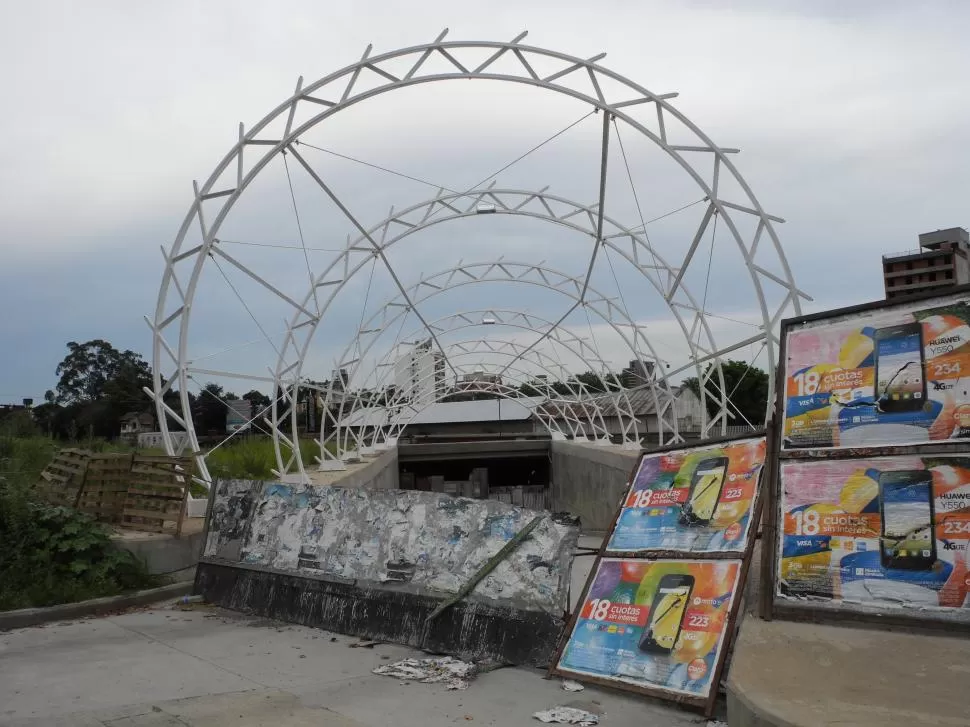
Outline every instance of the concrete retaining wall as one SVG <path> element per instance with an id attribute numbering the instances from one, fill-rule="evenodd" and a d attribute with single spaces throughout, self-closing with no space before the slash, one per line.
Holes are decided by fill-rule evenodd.
<path id="1" fill-rule="evenodd" d="M 552 509 L 557 512 L 567 512 L 580 517 L 582 530 L 587 531 L 604 531 L 609 528 L 615 516 L 617 507 L 628 485 L 630 475 L 639 455 L 639 451 L 621 449 L 615 446 L 600 446 L 569 441 L 553 441 L 551 450 L 552 462 L 551 484 L 552 492 Z"/>
<path id="2" fill-rule="evenodd" d="M 309 486 L 220 479 L 215 484 L 204 553 L 197 570 L 196 588 L 212 603 L 272 617 L 468 657 L 488 656 L 513 663 L 545 664 L 554 650 L 566 608 L 572 554 L 580 532 L 575 518 L 529 510 L 494 501 L 450 496 L 440 493 L 339 486 Z M 533 529 L 521 543 L 496 564 L 461 602 L 429 623 L 426 619 L 442 601 L 457 594 L 518 533 L 536 519 Z"/>
<path id="3" fill-rule="evenodd" d="M 200 532 L 185 533 L 179 538 L 175 538 L 170 535 L 136 533 L 117 538 L 113 541 L 120 547 L 130 551 L 145 563 L 151 574 L 170 574 L 190 568 L 196 565 L 201 554 L 204 533 Z"/>
<path id="4" fill-rule="evenodd" d="M 347 488 L 358 488 L 379 490 L 388 489 L 399 489 L 398 474 L 398 454 L 396 446 L 371 459 L 365 459 L 363 464 L 342 472 L 335 472 L 333 477 L 323 484 Z"/>

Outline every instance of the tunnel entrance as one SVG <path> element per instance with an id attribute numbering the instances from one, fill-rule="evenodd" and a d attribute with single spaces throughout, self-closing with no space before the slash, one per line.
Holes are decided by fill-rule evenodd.
<path id="1" fill-rule="evenodd" d="M 452 495 L 497 500 L 505 503 L 536 509 L 549 509 L 551 505 L 551 473 L 550 444 L 547 439 L 530 439 L 412 444 L 398 443 L 399 489 L 439 492 Z"/>

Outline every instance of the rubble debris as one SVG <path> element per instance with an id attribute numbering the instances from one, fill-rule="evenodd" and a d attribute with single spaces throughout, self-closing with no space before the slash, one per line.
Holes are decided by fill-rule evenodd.
<path id="1" fill-rule="evenodd" d="M 582 727 L 586 727 L 599 724 L 599 716 L 593 713 L 583 710 L 571 707 L 558 706 L 551 709 L 534 713 L 533 717 L 538 720 L 545 723 L 553 723 L 577 725 Z"/>
<path id="2" fill-rule="evenodd" d="M 348 644 L 350 648 L 372 648 L 377 645 L 379 645 L 384 642 L 376 641 L 366 641 L 362 640 L 362 641 Z"/>
<path id="3" fill-rule="evenodd" d="M 562 690 L 569 692 L 577 692 L 582 691 L 586 688 L 581 684 L 573 680 L 564 679 L 562 682 Z"/>
<path id="4" fill-rule="evenodd" d="M 468 688 L 469 682 L 477 673 L 476 665 L 451 657 L 443 657 L 419 659 L 407 658 L 391 664 L 379 666 L 373 670 L 374 674 L 389 676 L 407 681 L 417 681 L 423 683 L 444 683 L 449 690 L 463 690 Z"/>

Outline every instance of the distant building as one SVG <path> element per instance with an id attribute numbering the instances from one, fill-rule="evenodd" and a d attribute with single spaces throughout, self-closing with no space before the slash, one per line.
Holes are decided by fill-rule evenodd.
<path id="1" fill-rule="evenodd" d="M 445 357 L 440 351 L 432 350 L 430 341 L 414 347 L 410 352 L 401 357 L 395 362 L 394 377 L 394 386 L 401 400 L 420 405 L 438 402 L 445 392 Z"/>
<path id="2" fill-rule="evenodd" d="M 441 400 L 449 402 L 466 401 L 495 398 L 508 389 L 503 384 L 501 375 L 482 371 L 476 371 L 467 374 L 463 374 L 458 382 Z"/>
<path id="3" fill-rule="evenodd" d="M 153 431 L 155 427 L 154 417 L 149 413 L 141 413 L 131 412 L 122 416 L 120 438 L 133 444 L 137 442 L 139 435 Z"/>
<path id="4" fill-rule="evenodd" d="M 338 369 L 333 369 L 331 379 L 331 389 L 335 392 L 343 392 L 346 388 L 349 381 L 349 376 L 346 368 L 342 368 Z"/>
<path id="5" fill-rule="evenodd" d="M 164 449 L 165 445 L 163 434 L 154 430 L 153 432 L 145 432 L 137 434 L 137 446 L 141 449 L 147 449 L 151 448 L 160 449 Z M 187 433 L 183 431 L 170 431 L 169 436 L 176 450 L 184 446 L 187 441 L 188 437 Z"/>
<path id="6" fill-rule="evenodd" d="M 959 227 L 919 234 L 920 249 L 882 255 L 885 295 L 886 299 L 894 299 L 970 283 L 970 237 L 967 230 Z"/>
<path id="7" fill-rule="evenodd" d="M 620 373 L 620 381 L 625 388 L 630 389 L 636 388 L 654 380 L 654 361 L 635 360 L 630 362 L 629 366 Z"/>
<path id="8" fill-rule="evenodd" d="M 591 398 L 599 405 L 605 427 L 613 439 L 618 442 L 622 434 L 626 413 L 626 400 L 637 421 L 639 435 L 645 444 L 649 444 L 659 431 L 660 423 L 653 391 L 649 388 L 642 388 L 631 391 L 599 395 Z M 681 385 L 671 389 L 674 399 L 674 415 L 677 420 L 679 433 L 687 439 L 695 439 L 699 437 L 702 419 L 700 399 L 686 386 Z M 584 418 L 586 413 L 576 403 L 568 400 L 550 399 L 543 406 L 543 410 L 564 423 L 567 412 L 574 418 Z"/>

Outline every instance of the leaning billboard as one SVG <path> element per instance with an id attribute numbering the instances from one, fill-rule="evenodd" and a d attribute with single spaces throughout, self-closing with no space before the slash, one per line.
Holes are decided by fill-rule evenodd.
<path id="1" fill-rule="evenodd" d="M 573 627 L 554 672 L 606 685 L 631 687 L 645 693 L 671 697 L 684 696 L 705 699 L 718 687 L 716 678 L 725 657 L 724 642 L 731 623 L 731 612 L 738 585 L 741 563 L 734 560 L 658 560 L 605 558 L 599 561 L 597 571 L 578 609 Z"/>
<path id="2" fill-rule="evenodd" d="M 766 451 L 766 441 L 763 436 L 642 456 L 605 549 L 606 554 L 639 553 L 647 551 L 669 551 L 687 554 L 714 553 L 739 555 L 746 549 Z"/>
<path id="3" fill-rule="evenodd" d="M 887 445 L 912 445 L 970 438 L 970 300 L 965 292 L 906 304 L 849 312 L 830 318 L 792 322 L 784 330 L 783 449 L 863 447 Z"/>

